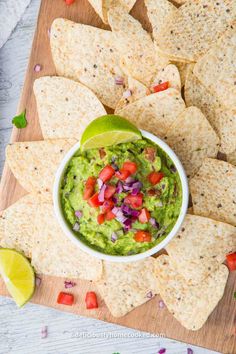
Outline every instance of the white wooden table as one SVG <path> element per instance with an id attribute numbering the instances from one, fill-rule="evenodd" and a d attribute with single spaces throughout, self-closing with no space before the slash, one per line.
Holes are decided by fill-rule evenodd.
<path id="1" fill-rule="evenodd" d="M 127 354 L 157 354 L 160 348 L 166 348 L 166 354 L 182 354 L 187 353 L 187 348 L 192 348 L 195 354 L 210 354 L 217 353 L 165 338 L 153 337 L 149 334 L 91 319 L 64 313 L 44 307 L 28 304 L 22 309 L 18 309 L 11 299 L 0 297 L 0 354 L 12 353 L 17 354 L 39 353 L 48 354 L 52 353 L 61 354 L 75 353 L 80 354 L 110 354 L 114 353 Z M 5 158 L 4 149 L 9 140 L 12 126 L 11 119 L 15 114 L 25 72 L 40 1 L 33 0 L 9 39 L 0 50 L 0 176 Z M 48 328 L 48 338 L 41 339 L 41 329 L 45 324 Z M 0 13 L 0 21 L 5 21 L 3 20 Z"/>

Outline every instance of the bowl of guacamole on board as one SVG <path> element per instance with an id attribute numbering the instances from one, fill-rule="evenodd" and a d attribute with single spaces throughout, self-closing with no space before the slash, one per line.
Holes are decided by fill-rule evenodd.
<path id="1" fill-rule="evenodd" d="M 54 187 L 54 203 L 56 215 L 61 226 L 68 237 L 83 250 L 99 258 L 114 261 L 129 261 L 141 259 L 156 253 L 166 245 L 177 232 L 186 214 L 188 203 L 188 184 L 184 170 L 178 158 L 167 144 L 152 134 L 142 130 L 142 138 L 133 142 L 123 143 L 102 148 L 97 148 L 81 151 L 79 142 L 70 150 L 63 160 L 57 172 Z"/>

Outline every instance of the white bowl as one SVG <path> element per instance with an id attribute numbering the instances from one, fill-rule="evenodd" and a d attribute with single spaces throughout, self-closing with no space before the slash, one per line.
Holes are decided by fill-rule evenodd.
<path id="1" fill-rule="evenodd" d="M 62 229 L 68 238 L 78 247 L 92 256 L 105 260 L 115 262 L 130 262 L 140 260 L 150 256 L 156 253 L 165 247 L 177 233 L 183 221 L 187 211 L 189 194 L 187 178 L 183 167 L 179 159 L 173 151 L 163 140 L 144 130 L 140 130 L 143 136 L 153 142 L 166 152 L 173 162 L 180 177 L 182 188 L 182 204 L 179 216 L 173 228 L 167 236 L 158 244 L 152 248 L 142 253 L 126 256 L 118 256 L 105 254 L 90 247 L 77 238 L 69 226 L 66 221 L 61 207 L 60 194 L 59 192 L 60 188 L 61 180 L 67 167 L 68 163 L 80 146 L 80 142 L 78 142 L 71 148 L 62 161 L 56 173 L 53 191 L 53 200 L 56 217 Z"/>

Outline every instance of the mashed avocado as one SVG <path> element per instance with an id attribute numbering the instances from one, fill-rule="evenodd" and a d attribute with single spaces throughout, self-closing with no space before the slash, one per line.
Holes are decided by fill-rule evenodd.
<path id="1" fill-rule="evenodd" d="M 83 152 L 77 151 L 70 161 L 65 173 L 61 186 L 61 202 L 63 211 L 66 218 L 71 227 L 78 238 L 91 247 L 103 253 L 114 255 L 127 255 L 141 253 L 151 248 L 163 240 L 173 227 L 179 215 L 182 202 L 182 193 L 180 179 L 171 159 L 167 156 L 165 152 L 152 142 L 143 138 L 143 139 L 133 142 L 106 147 L 102 149 L 93 149 Z M 141 223 L 138 218 L 133 218 L 131 227 L 127 231 L 122 223 L 115 218 L 98 225 L 97 217 L 101 212 L 100 207 L 95 208 L 90 206 L 87 200 L 83 199 L 85 185 L 87 178 L 93 176 L 97 179 L 100 172 L 105 166 L 110 165 L 119 170 L 125 161 L 131 161 L 136 163 L 137 167 L 137 171 L 131 178 L 142 183 L 142 187 L 140 191 L 143 195 L 142 207 L 137 209 L 147 208 L 151 218 L 147 223 Z M 112 197 L 115 202 L 116 207 L 124 206 L 124 199 L 130 192 L 118 190 Z M 151 236 L 151 242 L 136 242 L 134 238 L 135 233 L 140 230 L 148 232 Z M 156 185 L 152 185 L 148 177 L 152 171 L 159 171 L 163 173 L 164 177 Z M 107 184 L 117 186 L 118 180 L 114 175 Z M 99 190 L 98 184 L 96 184 L 94 192 Z"/>

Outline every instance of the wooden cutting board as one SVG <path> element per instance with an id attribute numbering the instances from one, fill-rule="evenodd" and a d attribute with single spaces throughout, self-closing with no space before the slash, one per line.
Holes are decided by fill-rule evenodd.
<path id="1" fill-rule="evenodd" d="M 230 275 L 224 296 L 202 329 L 196 332 L 187 330 L 178 323 L 166 308 L 160 309 L 158 305 L 160 298 L 157 297 L 123 317 L 118 319 L 112 317 L 102 299 L 99 299 L 99 308 L 95 310 L 86 310 L 84 300 L 87 290 L 96 290 L 93 283 L 85 281 L 77 281 L 77 286 L 70 290 L 75 294 L 76 303 L 73 307 L 58 305 L 56 301 L 58 293 L 64 289 L 64 279 L 54 277 L 44 276 L 40 285 L 35 292 L 32 302 L 40 304 L 81 315 L 92 317 L 106 321 L 149 332 L 197 345 L 229 354 L 236 353 L 236 340 L 235 331 L 236 321 L 235 317 L 236 311 L 236 301 L 233 296 L 236 286 L 236 276 L 235 272 Z M 72 6 L 66 6 L 63 0 L 42 0 L 38 21 L 22 94 L 19 105 L 18 113 L 27 108 L 27 118 L 29 123 L 27 128 L 21 130 L 13 129 L 11 141 L 23 141 L 42 140 L 42 135 L 38 120 L 35 99 L 33 95 L 32 87 L 34 80 L 40 76 L 55 75 L 55 70 L 50 51 L 48 31 L 53 20 L 58 17 L 63 17 L 78 22 L 102 28 L 106 27 L 86 0 L 76 0 Z M 4 209 L 15 202 L 26 193 L 22 187 L 17 182 L 7 166 L 5 166 L 0 187 L 0 211 Z M 133 16 L 142 22 L 145 29 L 151 30 L 150 24 L 147 18 L 143 0 L 138 0 L 132 12 Z M 8 295 L 4 284 L 0 280 L 0 295 Z M 33 72 L 36 64 L 42 65 L 42 71 L 38 73 Z"/>

